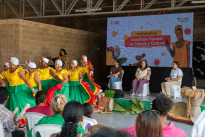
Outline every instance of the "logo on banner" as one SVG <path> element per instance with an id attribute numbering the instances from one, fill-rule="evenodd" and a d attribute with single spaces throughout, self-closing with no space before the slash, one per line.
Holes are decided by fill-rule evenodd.
<path id="1" fill-rule="evenodd" d="M 181 22 L 188 22 L 188 17 L 184 18 L 179 18 L 178 16 L 177 20 Z"/>
<path id="2" fill-rule="evenodd" d="M 119 21 L 111 21 L 111 25 L 115 24 L 119 24 Z"/>

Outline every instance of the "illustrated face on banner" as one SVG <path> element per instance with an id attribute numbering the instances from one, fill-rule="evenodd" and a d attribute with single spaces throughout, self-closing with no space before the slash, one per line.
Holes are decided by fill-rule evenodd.
<path id="1" fill-rule="evenodd" d="M 188 68 L 192 67 L 192 54 L 193 32 L 193 13 L 183 13 L 181 14 L 171 14 L 161 15 L 139 16 L 122 17 L 112 18 L 108 18 L 107 40 L 106 65 L 112 65 L 114 59 L 119 59 L 119 65 L 128 66 L 140 66 L 140 62 L 146 59 L 149 66 L 156 67 L 172 67 L 172 63 L 175 61 L 179 61 L 181 67 Z"/>

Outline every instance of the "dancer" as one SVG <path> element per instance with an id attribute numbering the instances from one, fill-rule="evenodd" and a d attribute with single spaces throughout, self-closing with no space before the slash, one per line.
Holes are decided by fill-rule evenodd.
<path id="1" fill-rule="evenodd" d="M 134 95 L 136 94 L 136 90 L 138 82 L 139 82 L 138 95 L 139 96 L 141 96 L 143 91 L 143 86 L 144 84 L 149 82 L 151 73 L 151 69 L 149 68 L 146 60 L 142 60 L 140 66 L 137 70 L 135 74 L 136 79 L 133 80 L 132 85 L 132 92 L 134 92 L 130 95 Z"/>
<path id="2" fill-rule="evenodd" d="M 169 87 L 175 85 L 181 85 L 183 74 L 182 70 L 179 68 L 179 62 L 175 61 L 172 66 L 173 66 L 173 69 L 172 69 L 169 77 L 164 79 L 168 81 L 167 82 L 163 82 L 161 85 L 162 91 L 162 93 L 168 96 L 169 98 L 170 96 L 170 92 Z"/>
<path id="3" fill-rule="evenodd" d="M 41 91 L 41 85 L 40 76 L 39 72 L 36 71 L 36 64 L 34 62 L 30 62 L 29 64 L 28 62 L 27 68 L 28 66 L 27 74 L 26 72 L 26 77 L 32 86 L 36 91 Z M 27 84 L 25 85 L 28 87 L 29 87 Z"/>
<path id="4" fill-rule="evenodd" d="M 55 68 L 54 73 L 56 74 L 52 74 L 53 78 L 54 78 L 52 83 L 52 87 L 56 86 L 57 85 L 62 83 L 63 85 L 62 89 L 60 90 L 55 90 L 55 92 L 54 96 L 56 96 L 60 94 L 61 94 L 65 95 L 68 100 L 69 98 L 69 89 L 68 78 L 68 74 L 67 70 L 63 69 L 62 66 L 63 64 L 61 60 L 57 59 L 55 62 Z"/>
<path id="5" fill-rule="evenodd" d="M 2 72 L 2 76 L 5 77 L 5 74 L 8 70 L 9 72 L 9 63 L 8 62 L 4 62 L 3 65 L 4 71 Z"/>
<path id="6" fill-rule="evenodd" d="M 93 68 L 90 61 L 88 59 L 87 61 L 87 56 L 83 55 L 81 58 L 81 63 L 80 67 L 77 68 L 80 70 L 83 77 L 83 82 L 88 82 L 88 83 L 90 87 L 93 92 L 94 95 L 96 95 L 100 89 L 101 87 L 94 82 L 94 81 L 90 76 L 92 68 Z"/>
<path id="7" fill-rule="evenodd" d="M 23 71 L 20 67 L 16 66 L 19 64 L 19 60 L 18 59 L 14 57 L 11 57 L 9 58 L 10 62 L 10 71 L 7 72 L 5 76 L 5 82 L 9 81 L 8 82 L 9 84 L 8 88 L 9 94 L 9 98 L 7 102 L 6 106 L 10 111 L 14 111 L 14 110 L 17 106 L 19 109 L 16 114 L 19 115 L 19 114 L 23 109 L 26 105 L 27 103 L 30 104 L 30 107 L 34 107 L 36 105 L 35 101 L 33 97 L 33 94 L 36 94 L 37 92 L 32 86 L 26 77 Z M 26 84 L 30 87 L 30 90 L 27 89 Z"/>
<path id="8" fill-rule="evenodd" d="M 61 49 L 60 52 L 60 57 L 59 55 L 58 59 L 62 60 L 63 64 L 63 66 L 62 67 L 67 70 L 69 70 L 69 59 L 65 50 L 66 49 Z"/>
<path id="9" fill-rule="evenodd" d="M 47 65 L 49 61 L 50 60 L 44 57 L 41 58 L 42 69 L 38 69 L 38 71 L 42 77 L 41 80 L 41 82 L 42 90 L 46 92 L 46 94 L 48 90 L 51 86 L 52 88 L 52 79 L 51 70 L 53 70 L 52 73 L 54 70 L 54 69 L 50 67 L 47 66 L 49 65 Z"/>
<path id="10" fill-rule="evenodd" d="M 86 82 L 81 81 L 83 80 L 81 72 L 78 68 L 77 70 L 77 64 L 78 64 L 76 60 L 72 60 L 71 65 L 71 70 L 68 71 L 68 74 L 70 79 L 69 83 L 70 87 L 69 88 L 70 94 L 70 98 L 68 99 L 69 101 L 74 100 L 75 100 L 81 103 L 87 102 L 91 104 L 93 104 L 95 100 L 95 97 L 92 90 L 91 89 L 88 83 Z"/>
<path id="11" fill-rule="evenodd" d="M 186 67 L 186 68 L 190 67 L 190 47 L 191 41 L 187 41 L 183 39 L 183 32 L 182 25 L 177 25 L 175 28 L 175 33 L 178 40 L 177 42 L 172 42 L 171 44 L 173 47 L 173 51 L 170 47 L 169 43 L 167 42 L 166 41 L 167 45 L 167 47 L 166 45 L 168 51 L 169 51 L 172 58 L 174 58 L 173 61 L 173 62 L 178 61 L 180 63 L 181 67 Z"/>

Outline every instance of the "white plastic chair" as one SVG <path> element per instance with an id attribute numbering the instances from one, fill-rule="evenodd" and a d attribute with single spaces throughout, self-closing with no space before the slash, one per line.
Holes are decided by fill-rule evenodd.
<path id="1" fill-rule="evenodd" d="M 0 137 L 5 137 L 5 135 L 3 125 L 2 121 L 0 121 Z"/>
<path id="2" fill-rule="evenodd" d="M 122 70 L 122 74 L 121 81 L 117 82 L 114 83 L 115 89 L 119 89 L 123 91 L 122 85 L 122 81 L 124 73 L 124 70 Z M 108 87 L 110 88 L 110 81 L 109 79 Z"/>
<path id="3" fill-rule="evenodd" d="M 181 98 L 181 94 L 180 89 L 181 91 L 181 85 L 174 85 L 169 87 L 170 92 L 170 96 L 174 97 L 174 99 L 179 98 Z"/>
<path id="4" fill-rule="evenodd" d="M 150 95 L 149 88 L 149 83 L 145 83 L 143 86 L 143 89 L 142 96 L 145 96 Z M 138 86 L 137 88 L 137 92 L 135 93 L 138 93 Z"/>
<path id="5" fill-rule="evenodd" d="M 42 137 L 50 137 L 52 134 L 61 132 L 62 128 L 62 126 L 61 125 L 49 124 L 42 124 L 44 125 L 39 125 L 34 127 L 32 130 L 32 136 L 35 137 L 36 137 L 36 133 L 39 132 L 41 136 Z"/>
<path id="6" fill-rule="evenodd" d="M 28 120 L 29 132 L 35 125 L 36 124 L 45 116 L 45 115 L 38 113 L 32 112 L 28 112 L 24 114 L 25 121 L 27 124 L 26 120 Z"/>
<path id="7" fill-rule="evenodd" d="M 91 126 L 96 125 L 99 123 L 94 119 L 89 118 L 85 117 L 84 116 L 83 123 L 83 129 L 85 130 L 87 124 L 89 123 Z"/>

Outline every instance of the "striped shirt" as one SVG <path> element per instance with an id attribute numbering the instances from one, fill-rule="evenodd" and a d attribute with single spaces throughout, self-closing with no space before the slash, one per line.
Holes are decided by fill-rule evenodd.
<path id="1" fill-rule="evenodd" d="M 5 137 L 12 137 L 11 132 L 12 132 L 14 131 L 16 126 L 15 125 L 13 119 L 13 115 L 11 111 L 10 112 L 7 108 L 6 109 L 4 105 L 0 104 L 0 121 L 2 121 L 4 129 Z"/>

